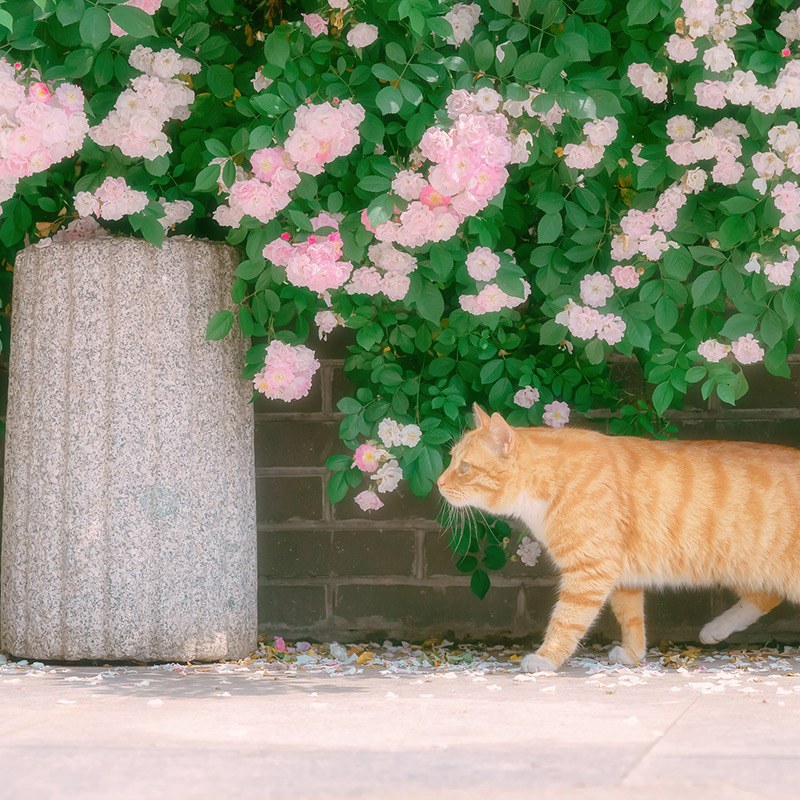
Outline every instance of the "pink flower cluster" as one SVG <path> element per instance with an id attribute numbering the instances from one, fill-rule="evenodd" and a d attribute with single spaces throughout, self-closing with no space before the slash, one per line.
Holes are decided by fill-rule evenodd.
<path id="1" fill-rule="evenodd" d="M 162 0 L 126 0 L 121 4 L 139 9 L 151 16 L 155 14 L 160 9 L 162 4 Z M 115 23 L 111 20 L 111 33 L 115 36 L 123 36 L 127 33 Z"/>
<path id="2" fill-rule="evenodd" d="M 789 286 L 793 277 L 795 266 L 800 259 L 800 252 L 795 245 L 783 244 L 780 249 L 783 259 L 776 261 L 766 261 L 763 265 L 763 271 L 768 281 L 776 286 Z M 745 271 L 752 273 L 760 273 L 762 269 L 762 264 L 758 254 L 752 253 L 750 259 L 744 266 Z"/>
<path id="3" fill-rule="evenodd" d="M 690 165 L 703 160 L 715 160 L 711 175 L 712 180 L 723 185 L 737 184 L 744 174 L 745 166 L 736 160 L 742 155 L 741 137 L 748 137 L 748 132 L 744 125 L 730 118 L 721 119 L 710 128 L 705 128 L 696 133 L 694 121 L 683 115 L 671 118 L 667 124 L 667 134 L 673 140 L 666 148 L 666 154 L 678 165 Z"/>
<path id="4" fill-rule="evenodd" d="M 525 279 L 520 278 L 522 297 L 506 294 L 494 281 L 501 266 L 501 258 L 487 247 L 478 247 L 469 253 L 466 259 L 467 272 L 476 282 L 484 284 L 477 295 L 462 295 L 459 299 L 459 303 L 462 309 L 471 314 L 479 316 L 484 314 L 498 312 L 506 308 L 510 309 L 520 305 L 527 300 L 531 292 L 530 284 Z M 507 249 L 506 254 L 513 258 L 513 252 Z"/>
<path id="5" fill-rule="evenodd" d="M 97 238 L 104 238 L 110 236 L 110 233 L 100 225 L 94 217 L 89 216 L 72 220 L 66 227 L 61 229 L 53 235 L 51 241 L 54 243 L 66 243 Z M 47 240 L 42 240 L 42 243 L 47 242 Z"/>
<path id="6" fill-rule="evenodd" d="M 298 172 L 317 175 L 322 173 L 326 164 L 341 156 L 348 155 L 359 142 L 358 127 L 365 118 L 364 108 L 345 99 L 337 105 L 326 102 L 320 104 L 300 106 L 295 113 L 295 125 L 290 132 L 284 145 L 286 152 L 293 161 Z"/>
<path id="7" fill-rule="evenodd" d="M 515 393 L 513 400 L 515 404 L 523 408 L 531 408 L 540 398 L 539 390 L 528 385 Z"/>
<path id="8" fill-rule="evenodd" d="M 184 74 L 196 74 L 201 69 L 198 61 L 181 57 L 175 50 L 167 49 L 156 52 L 139 44 L 130 54 L 129 61 L 134 68 L 144 73 L 131 81 L 131 86 L 120 94 L 113 109 L 103 121 L 89 131 L 90 138 L 103 147 L 117 146 L 126 156 L 151 160 L 171 152 L 172 146 L 163 131 L 164 125 L 171 120 L 186 120 L 189 115 L 189 106 L 194 100 L 194 94 L 185 81 L 175 77 Z"/>
<path id="9" fill-rule="evenodd" d="M 665 102 L 667 98 L 668 86 L 667 74 L 660 72 L 656 72 L 650 65 L 643 63 L 635 63 L 628 66 L 627 75 L 633 86 L 640 89 L 644 97 L 655 103 Z"/>
<path id="10" fill-rule="evenodd" d="M 99 219 L 118 220 L 125 216 L 142 211 L 148 204 L 148 198 L 145 192 L 132 189 L 122 177 L 117 178 L 107 177 L 99 187 L 93 192 L 83 191 L 76 194 L 74 204 L 76 210 L 81 217 L 92 215 Z"/>
<path id="11" fill-rule="evenodd" d="M 670 246 L 664 233 L 673 230 L 677 223 L 677 213 L 686 202 L 686 192 L 678 184 L 673 184 L 664 191 L 658 199 L 654 207 L 646 211 L 632 209 L 626 213 L 620 222 L 622 232 L 614 236 L 611 243 L 611 258 L 616 261 L 628 260 L 639 254 L 644 255 L 648 260 L 657 261 Z M 701 169 L 695 172 L 705 174 Z"/>
<path id="12" fill-rule="evenodd" d="M 627 289 L 636 288 L 640 282 L 640 271 L 635 267 L 631 265 L 615 265 L 611 271 L 611 277 L 618 288 Z"/>
<path id="13" fill-rule="evenodd" d="M 546 425 L 555 429 L 564 428 L 569 421 L 570 415 L 570 409 L 567 403 L 560 401 L 554 401 L 544 406 L 543 421 Z"/>
<path id="14" fill-rule="evenodd" d="M 347 43 L 352 47 L 357 48 L 361 48 L 371 45 L 378 37 L 378 28 L 374 25 L 367 23 L 356 23 L 348 32 L 346 38 Z"/>
<path id="15" fill-rule="evenodd" d="M 594 308 L 599 308 L 605 305 L 609 298 L 613 296 L 614 292 L 614 285 L 609 277 L 598 272 L 586 275 L 581 281 L 580 286 L 580 295 L 584 303 Z"/>
<path id="16" fill-rule="evenodd" d="M 698 39 L 708 38 L 708 45 L 703 55 L 704 66 L 710 71 L 719 72 L 727 70 L 737 63 L 732 51 L 725 43 L 736 34 L 737 27 L 749 23 L 750 19 L 746 12 L 752 4 L 752 0 L 734 0 L 730 3 L 724 4 L 720 11 L 716 0 L 683 0 L 682 5 L 683 15 L 678 24 L 678 32 L 670 37 L 666 45 L 668 57 L 677 64 L 694 60 L 698 54 Z"/>
<path id="17" fill-rule="evenodd" d="M 373 473 L 377 471 L 382 463 L 391 459 L 391 455 L 385 449 L 377 447 L 376 443 L 369 441 L 358 446 L 354 452 L 353 467 L 357 468 L 366 473 Z"/>
<path id="18" fill-rule="evenodd" d="M 314 292 L 321 294 L 343 286 L 351 274 L 353 267 L 351 262 L 342 260 L 342 241 L 339 233 L 336 231 L 323 237 L 309 236 L 303 241 L 291 243 L 288 233 L 266 245 L 263 250 L 263 256 L 278 266 L 285 267 L 287 280 L 295 286 L 307 288 Z"/>
<path id="19" fill-rule="evenodd" d="M 555 316 L 555 321 L 559 324 L 565 325 L 573 336 L 586 340 L 597 338 L 611 345 L 619 343 L 623 338 L 626 328 L 625 322 L 618 316 L 612 313 L 603 315 L 593 308 L 577 305 L 570 300 L 567 306 Z"/>
<path id="20" fill-rule="evenodd" d="M 290 158 L 282 148 L 277 147 L 259 149 L 251 155 L 252 178 L 244 174 L 238 175 L 229 190 L 228 205 L 219 205 L 214 214 L 215 220 L 224 226 L 237 227 L 246 214 L 265 224 L 272 220 L 291 200 L 290 193 L 300 183 L 300 177 Z"/>
<path id="21" fill-rule="evenodd" d="M 398 202 L 410 197 L 404 210 L 399 209 L 394 219 L 379 225 L 373 230 L 379 241 L 399 244 L 406 247 L 419 247 L 429 242 L 444 241 L 454 236 L 462 222 L 485 208 L 504 186 L 508 178 L 507 166 L 514 162 L 515 155 L 527 161 L 527 149 L 523 155 L 514 152 L 514 141 L 509 131 L 508 119 L 497 111 L 501 97 L 496 91 L 486 88 L 474 93 L 463 90 L 453 91 L 447 101 L 447 111 L 453 123 L 449 130 L 434 125 L 425 132 L 420 143 L 421 156 L 433 164 L 426 180 L 406 174 L 398 175 L 394 181 L 399 191 Z"/>
<path id="22" fill-rule="evenodd" d="M 530 285 L 525 279 L 521 280 L 523 288 L 523 297 L 518 297 L 506 294 L 496 283 L 489 283 L 482 288 L 477 295 L 462 295 L 459 299 L 460 306 L 464 311 L 477 316 L 489 313 L 499 312 L 504 309 L 511 309 L 525 302 L 530 295 Z"/>
<path id="23" fill-rule="evenodd" d="M 422 431 L 417 424 L 402 424 L 390 418 L 385 418 L 378 424 L 378 436 L 383 447 L 375 440 L 369 440 L 356 448 L 352 467 L 370 475 L 370 480 L 375 482 L 375 491 L 367 490 L 356 495 L 355 501 L 363 511 L 376 510 L 384 505 L 377 494 L 395 491 L 403 477 L 403 473 L 398 461 L 385 447 L 414 447 L 421 441 Z"/>
<path id="24" fill-rule="evenodd" d="M 500 267 L 500 257 L 487 247 L 477 247 L 467 255 L 466 262 L 467 271 L 470 276 L 477 281 L 490 281 L 494 279 Z"/>
<path id="25" fill-rule="evenodd" d="M 585 123 L 583 127 L 584 141 L 578 144 L 570 143 L 564 146 L 563 150 L 565 163 L 568 167 L 581 170 L 590 169 L 598 165 L 602 159 L 606 147 L 612 143 L 616 138 L 619 126 L 617 120 L 612 117 L 605 117 L 601 119 Z"/>
<path id="26" fill-rule="evenodd" d="M 782 215 L 778 225 L 783 231 L 795 231 L 800 230 L 800 184 L 796 181 L 787 181 L 776 185 L 772 190 L 771 195 L 775 205 Z"/>
<path id="27" fill-rule="evenodd" d="M 767 192 L 768 182 L 781 176 L 786 169 L 800 175 L 800 128 L 794 120 L 785 125 L 778 125 L 771 128 L 768 134 L 768 142 L 771 149 L 753 154 L 752 164 L 758 176 L 753 182 L 753 187 L 763 195 Z"/>
<path id="28" fill-rule="evenodd" d="M 469 4 L 461 3 L 456 3 L 444 17 L 451 25 L 453 32 L 452 38 L 446 38 L 450 44 L 459 45 L 464 41 L 471 39 L 475 28 L 479 20 L 481 13 L 480 6 L 474 3 Z"/>
<path id="29" fill-rule="evenodd" d="M 410 287 L 410 274 L 417 268 L 417 262 L 413 255 L 398 250 L 388 243 L 381 242 L 369 247 L 368 254 L 373 266 L 359 267 L 354 271 L 350 282 L 344 289 L 350 294 L 364 294 L 373 296 L 381 292 L 394 302 L 404 299 Z"/>
<path id="30" fill-rule="evenodd" d="M 737 360 L 742 365 L 757 363 L 763 360 L 765 351 L 751 333 L 740 337 L 728 345 L 713 339 L 706 340 L 700 343 L 697 349 L 699 355 L 709 362 L 714 363 L 721 361 L 730 351 Z"/>
<path id="31" fill-rule="evenodd" d="M 321 341 L 325 341 L 330 333 L 337 327 L 345 326 L 345 319 L 340 315 L 326 309 L 318 312 L 315 316 L 315 323 L 317 327 L 318 337 Z"/>
<path id="32" fill-rule="evenodd" d="M 267 347 L 264 368 L 252 379 L 256 390 L 270 399 L 279 399 L 287 402 L 299 399 L 307 395 L 310 390 L 313 377 L 320 365 L 310 349 L 302 345 L 292 346 L 274 339 Z"/>
<path id="33" fill-rule="evenodd" d="M 163 197 L 158 200 L 164 211 L 164 216 L 159 219 L 159 221 L 166 231 L 183 222 L 189 219 L 193 212 L 193 206 L 191 202 L 182 200 L 168 201 Z"/>
<path id="34" fill-rule="evenodd" d="M 537 88 L 531 88 L 529 97 L 524 101 L 512 100 L 504 100 L 502 107 L 503 113 L 512 118 L 520 118 L 523 114 L 539 120 L 542 125 L 551 132 L 555 132 L 555 127 L 561 123 L 565 112 L 556 101 L 546 113 L 534 111 L 532 104 L 536 97 L 546 92 Z M 512 163 L 522 163 L 518 160 L 512 160 Z M 521 135 L 528 132 L 523 131 Z"/>
<path id="35" fill-rule="evenodd" d="M 274 218 L 291 200 L 290 193 L 300 182 L 300 173 L 316 175 L 321 173 L 327 163 L 340 156 L 348 154 L 359 141 L 357 129 L 366 114 L 361 106 L 345 100 L 338 107 L 326 102 L 318 105 L 304 106 L 297 109 L 294 126 L 288 136 L 284 147 L 269 147 L 257 151 L 251 156 L 252 177 L 237 170 L 236 178 L 229 190 L 228 203 L 217 208 L 213 216 L 219 224 L 237 228 L 246 214 L 265 224 Z"/>
<path id="36" fill-rule="evenodd" d="M 64 84 L 52 91 L 40 78 L 36 71 L 20 71 L 4 60 L 0 60 L 0 204 L 12 197 L 19 180 L 43 171 L 64 158 L 70 157 L 81 147 L 89 127 L 84 110 L 84 95 L 78 87 L 71 84 Z"/>

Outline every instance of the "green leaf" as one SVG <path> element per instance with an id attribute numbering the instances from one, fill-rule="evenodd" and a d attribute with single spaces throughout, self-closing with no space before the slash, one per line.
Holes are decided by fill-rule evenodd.
<path id="1" fill-rule="evenodd" d="M 638 169 L 637 180 L 637 185 L 639 189 L 650 188 L 656 188 L 666 177 L 667 174 L 666 161 L 649 160 Z"/>
<path id="2" fill-rule="evenodd" d="M 328 496 L 331 503 L 335 504 L 343 500 L 347 494 L 349 486 L 347 482 L 348 471 L 344 470 L 332 474 L 328 481 L 327 490 Z"/>
<path id="3" fill-rule="evenodd" d="M 669 249 L 662 255 L 662 273 L 665 277 L 674 279 L 680 281 L 684 281 L 689 276 L 694 262 L 689 252 L 685 247 L 681 246 Z"/>
<path id="4" fill-rule="evenodd" d="M 497 545 L 488 545 L 484 551 L 482 562 L 487 569 L 494 570 L 502 569 L 506 563 L 506 555 L 504 549 Z"/>
<path id="5" fill-rule="evenodd" d="M 232 312 L 228 311 L 220 311 L 210 318 L 207 326 L 205 338 L 210 341 L 223 339 L 231 330 L 234 322 L 234 316 Z"/>
<path id="6" fill-rule="evenodd" d="M 372 175 L 362 177 L 357 186 L 367 192 L 374 193 L 385 192 L 389 190 L 391 183 L 388 178 L 382 176 Z"/>
<path id="7" fill-rule="evenodd" d="M 456 562 L 456 569 L 463 573 L 472 573 L 478 566 L 478 562 L 476 557 L 471 555 L 465 555 Z"/>
<path id="8" fill-rule="evenodd" d="M 718 250 L 705 246 L 690 246 L 689 251 L 696 262 L 706 266 L 715 266 L 725 262 L 725 255 Z"/>
<path id="9" fill-rule="evenodd" d="M 605 353 L 602 341 L 598 339 L 593 339 L 587 343 L 584 353 L 588 361 L 592 364 L 600 364 L 604 359 Z"/>
<path id="10" fill-rule="evenodd" d="M 453 32 L 450 22 L 443 17 L 426 17 L 425 21 L 428 28 L 431 32 L 443 38 L 452 38 Z"/>
<path id="11" fill-rule="evenodd" d="M 56 7 L 56 16 L 60 23 L 65 26 L 78 22 L 83 16 L 85 9 L 85 4 L 84 0 L 61 0 Z"/>
<path id="12" fill-rule="evenodd" d="M 234 94 L 234 81 L 233 74 L 230 68 L 219 64 L 214 64 L 207 69 L 206 76 L 209 88 L 214 95 L 224 100 L 231 100 Z M 257 99 L 261 99 L 260 97 L 253 100 L 254 104 Z"/>
<path id="13" fill-rule="evenodd" d="M 485 571 L 479 569 L 474 572 L 473 573 L 470 584 L 471 590 L 479 599 L 483 599 L 491 586 L 491 582 L 489 576 Z"/>
<path id="14" fill-rule="evenodd" d="M 567 330 L 566 326 L 557 323 L 553 320 L 547 320 L 542 326 L 540 330 L 540 344 L 544 346 L 547 345 L 556 345 L 561 343 L 567 336 Z"/>
<path id="15" fill-rule="evenodd" d="M 290 52 L 290 45 L 283 33 L 274 30 L 267 38 L 264 45 L 264 52 L 267 63 L 282 69 L 286 66 Z"/>
<path id="16" fill-rule="evenodd" d="M 757 317 L 749 314 L 739 313 L 733 315 L 726 321 L 721 330 L 719 335 L 733 340 L 749 333 L 754 333 L 758 323 Z"/>
<path id="17" fill-rule="evenodd" d="M 444 311 L 444 302 L 441 291 L 432 283 L 414 272 L 411 277 L 411 286 L 408 297 L 413 299 L 414 305 L 421 316 L 425 319 L 438 324 Z"/>
<path id="18" fill-rule="evenodd" d="M 403 97 L 409 102 L 416 106 L 422 102 L 423 96 L 422 92 L 417 85 L 407 80 L 401 80 L 399 88 Z"/>
<path id="19" fill-rule="evenodd" d="M 723 201 L 718 206 L 727 214 L 743 214 L 749 212 L 758 204 L 758 200 L 740 196 L 736 196 Z"/>
<path id="20" fill-rule="evenodd" d="M 79 30 L 81 39 L 92 46 L 97 47 L 106 41 L 110 36 L 110 21 L 108 13 L 104 10 L 95 6 L 86 10 L 81 19 Z"/>
<path id="21" fill-rule="evenodd" d="M 482 70 L 487 70 L 493 63 L 495 56 L 495 50 L 491 42 L 487 40 L 483 40 L 476 44 L 474 49 L 476 65 Z"/>
<path id="22" fill-rule="evenodd" d="M 656 324 L 662 331 L 667 332 L 672 330 L 677 322 L 679 317 L 679 310 L 674 300 L 668 297 L 661 297 L 656 304 L 655 311 L 655 320 Z"/>
<path id="23" fill-rule="evenodd" d="M 128 5 L 116 5 L 110 9 L 110 19 L 128 34 L 137 38 L 142 38 L 148 36 L 154 36 L 156 33 L 152 17 L 144 11 L 138 8 Z"/>
<path id="24" fill-rule="evenodd" d="M 386 115 L 398 112 L 403 104 L 403 97 L 399 89 L 393 86 L 386 86 L 377 93 L 375 100 L 376 104 L 383 114 Z"/>
<path id="25" fill-rule="evenodd" d="M 685 374 L 685 379 L 688 383 L 693 384 L 705 379 L 708 371 L 707 366 L 697 365 L 688 369 Z"/>
<path id="26" fill-rule="evenodd" d="M 694 306 L 697 307 L 707 305 L 716 300 L 720 293 L 722 288 L 721 278 L 719 272 L 710 270 L 700 275 L 693 283 L 691 291 Z"/>
<path id="27" fill-rule="evenodd" d="M 648 23 L 655 19 L 660 9 L 660 0 L 628 0 L 627 9 L 628 22 L 632 25 L 643 25 Z"/>
<path id="28" fill-rule="evenodd" d="M 503 359 L 497 359 L 489 362 L 482 367 L 480 371 L 480 380 L 485 385 L 493 384 L 496 381 L 504 374 L 505 366 Z"/>
<path id="29" fill-rule="evenodd" d="M 371 201 L 367 209 L 367 213 L 370 224 L 374 227 L 388 221 L 394 212 L 394 201 L 392 197 L 388 195 L 380 195 Z"/>
<path id="30" fill-rule="evenodd" d="M 556 38 L 556 48 L 559 53 L 568 57 L 573 62 L 589 61 L 590 57 L 589 49 L 587 41 L 585 37 L 579 33 L 566 31 Z"/>
<path id="31" fill-rule="evenodd" d="M 670 407 L 674 396 L 674 389 L 670 382 L 665 382 L 658 385 L 654 390 L 652 399 L 654 408 L 659 416 L 663 416 L 665 411 Z"/>
<path id="32" fill-rule="evenodd" d="M 562 233 L 563 227 L 562 219 L 559 213 L 553 214 L 544 214 L 539 223 L 537 230 L 537 236 L 539 244 L 548 244 L 556 241 Z"/>
<path id="33" fill-rule="evenodd" d="M 400 77 L 399 73 L 394 69 L 386 64 L 380 63 L 373 65 L 371 69 L 373 74 L 380 80 L 391 82 L 398 81 Z"/>

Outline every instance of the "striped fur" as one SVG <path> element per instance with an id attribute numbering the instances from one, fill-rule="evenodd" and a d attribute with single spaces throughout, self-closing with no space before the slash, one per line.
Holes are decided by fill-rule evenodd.
<path id="1" fill-rule="evenodd" d="M 572 653 L 608 599 L 622 629 L 622 645 L 611 652 L 612 660 L 630 664 L 640 662 L 645 652 L 643 589 L 651 587 L 679 586 L 694 587 L 723 586 L 735 590 L 743 600 L 703 628 L 703 641 L 719 641 L 748 625 L 785 599 L 800 603 L 800 450 L 770 445 L 726 442 L 665 442 L 605 435 L 580 429 L 511 428 L 498 413 L 490 417 L 475 406 L 477 429 L 466 433 L 453 449 L 451 464 L 438 480 L 441 494 L 454 507 L 472 507 L 522 520 L 545 546 L 561 574 L 558 599 L 542 645 L 522 666 L 533 671 L 560 666 Z"/>

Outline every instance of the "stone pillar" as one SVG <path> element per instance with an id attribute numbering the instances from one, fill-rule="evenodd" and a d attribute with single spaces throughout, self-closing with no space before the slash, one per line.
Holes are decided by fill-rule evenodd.
<path id="1" fill-rule="evenodd" d="M 107 238 L 28 249 L 17 256 L 14 281 L 0 591 L 0 650 L 28 658 L 68 660 L 212 660 L 245 658 L 257 644 L 256 526 L 251 386 L 240 379 L 245 342 L 233 333 L 221 343 L 204 341 L 208 316 L 230 305 L 230 287 L 237 256 L 231 248 L 206 241 L 167 240 L 162 250 L 133 239 Z"/>

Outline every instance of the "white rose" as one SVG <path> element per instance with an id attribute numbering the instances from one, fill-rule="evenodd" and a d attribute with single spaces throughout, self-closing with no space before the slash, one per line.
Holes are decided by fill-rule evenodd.
<path id="1" fill-rule="evenodd" d="M 404 425 L 401 431 L 400 437 L 402 446 L 413 447 L 420 442 L 422 433 L 420 428 L 415 424 Z"/>

